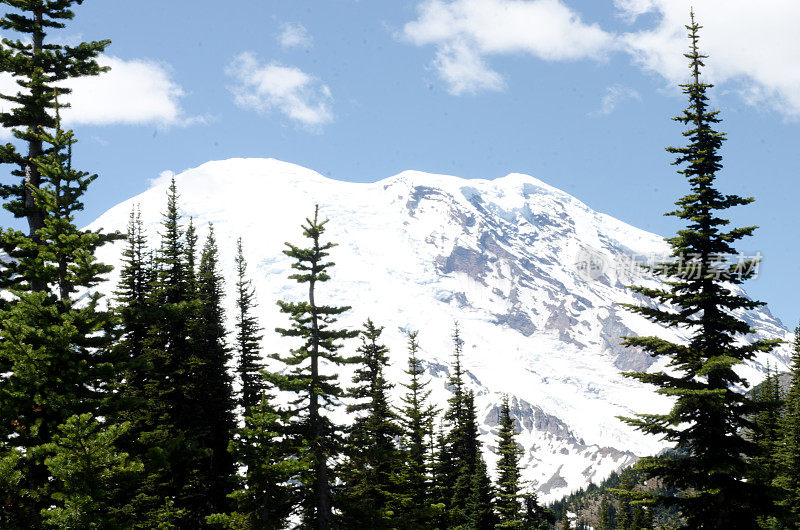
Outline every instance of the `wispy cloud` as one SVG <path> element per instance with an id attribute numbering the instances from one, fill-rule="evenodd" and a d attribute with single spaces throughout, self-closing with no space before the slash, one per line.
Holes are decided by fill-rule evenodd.
<path id="1" fill-rule="evenodd" d="M 418 17 L 404 26 L 400 38 L 419 46 L 432 45 L 436 47 L 436 55 L 432 65 L 454 95 L 500 89 L 505 85 L 502 76 L 490 67 L 487 60 L 496 55 L 523 53 L 548 61 L 591 59 L 603 60 L 615 46 L 614 37 L 595 24 L 585 24 L 578 14 L 558 0 L 456 0 L 452 1 L 428 0 L 418 5 Z"/>
<path id="2" fill-rule="evenodd" d="M 617 109 L 618 105 L 626 100 L 635 100 L 640 101 L 641 97 L 637 91 L 629 87 L 618 84 L 608 86 L 604 95 L 601 100 L 601 107 L 597 110 L 590 113 L 590 116 L 605 116 L 611 114 Z"/>
<path id="3" fill-rule="evenodd" d="M 651 28 L 629 32 L 621 36 L 620 40 L 640 67 L 659 74 L 672 84 L 685 81 L 688 72 L 683 54 L 687 48 L 686 30 L 690 9 L 694 9 L 697 21 L 702 25 L 700 46 L 703 53 L 708 55 L 706 73 L 707 79 L 737 91 L 748 104 L 765 106 L 783 113 L 788 118 L 800 119 L 800 70 L 796 61 L 800 54 L 800 41 L 797 37 L 797 28 L 800 21 L 800 3 L 795 0 L 771 0 L 767 2 L 753 2 L 742 0 L 705 0 L 701 2 L 690 0 L 616 0 L 615 4 L 622 15 L 630 21 L 635 21 L 642 15 L 654 13 L 656 22 Z"/>
<path id="4" fill-rule="evenodd" d="M 304 26 L 298 23 L 284 23 L 277 38 L 280 45 L 284 48 L 304 47 L 307 48 L 311 47 L 313 43 L 313 39 Z"/>
<path id="5" fill-rule="evenodd" d="M 275 110 L 296 123 L 308 129 L 318 131 L 323 125 L 333 121 L 333 114 L 331 108 L 332 97 L 329 88 L 318 79 L 292 66 L 285 66 L 275 62 L 261 63 L 253 52 L 245 52 L 238 55 L 227 68 L 227 74 L 236 81 L 230 89 L 238 106 L 265 114 Z"/>

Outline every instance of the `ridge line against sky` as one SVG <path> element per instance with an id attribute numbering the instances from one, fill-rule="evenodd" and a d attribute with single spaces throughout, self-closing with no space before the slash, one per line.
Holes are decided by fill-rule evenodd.
<path id="1" fill-rule="evenodd" d="M 86 0 L 64 32 L 53 35 L 62 42 L 109 38 L 113 42 L 100 62 L 113 68 L 104 76 L 73 81 L 72 107 L 63 116 L 77 131 L 76 163 L 102 176 L 91 188 L 82 222 L 87 223 L 109 207 L 142 191 L 161 171 L 194 167 L 209 160 L 237 157 L 272 157 L 293 162 L 341 180 L 369 181 L 408 169 L 491 179 L 515 172 L 530 174 L 629 224 L 664 235 L 675 233 L 675 221 L 660 217 L 686 189 L 662 148 L 682 142 L 680 126 L 669 121 L 685 106 L 677 85 L 686 78 L 686 25 L 691 4 L 702 26 L 700 49 L 708 55 L 706 77 L 717 86 L 710 92 L 730 139 L 724 149 L 723 191 L 756 196 L 756 204 L 734 214 L 734 223 L 763 226 L 743 250 L 765 255 L 764 277 L 752 283 L 751 293 L 770 303 L 789 326 L 800 318 L 786 287 L 800 272 L 800 252 L 786 244 L 787 227 L 800 226 L 800 214 L 794 206 L 800 162 L 800 72 L 799 3 L 791 0 L 703 0 L 617 0 L 605 3 L 586 0 L 419 0 L 395 5 L 347 0 L 264 3 L 230 0 L 223 9 L 207 0 L 152 1 Z M 13 80 L 0 74 L 0 93 L 17 90 Z"/>

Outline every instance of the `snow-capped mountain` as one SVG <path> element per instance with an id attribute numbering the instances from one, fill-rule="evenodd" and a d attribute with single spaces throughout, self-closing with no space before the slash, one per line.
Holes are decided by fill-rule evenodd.
<path id="1" fill-rule="evenodd" d="M 662 410 L 670 404 L 647 387 L 621 376 L 620 372 L 658 367 L 648 355 L 620 347 L 620 336 L 654 334 L 682 341 L 680 332 L 665 330 L 618 307 L 619 302 L 646 303 L 624 287 L 633 284 L 658 284 L 632 263 L 668 253 L 663 239 L 595 211 L 577 199 L 530 176 L 514 174 L 491 181 L 409 171 L 369 184 L 334 181 L 303 167 L 270 159 L 236 159 L 208 163 L 175 176 L 184 215 L 193 217 L 201 237 L 212 222 L 218 239 L 224 271 L 232 288 L 235 239 L 241 235 L 260 303 L 259 316 L 266 331 L 264 353 L 282 351 L 291 346 L 271 330 L 288 324 L 274 302 L 279 299 L 302 299 L 304 290 L 288 279 L 290 260 L 282 254 L 283 242 L 304 243 L 299 226 L 318 202 L 323 216 L 330 219 L 327 236 L 340 245 L 333 250 L 333 280 L 319 288 L 322 302 L 353 306 L 340 322 L 355 329 L 368 317 L 386 328 L 384 337 L 391 350 L 390 378 L 402 383 L 407 359 L 405 331 L 418 330 L 425 363 L 439 408 L 446 405 L 453 322 L 459 321 L 465 343 L 463 362 L 476 397 L 490 467 L 495 463 L 491 451 L 502 393 L 508 393 L 522 432 L 519 438 L 525 449 L 525 476 L 545 500 L 554 499 L 663 448 L 660 441 L 632 430 L 616 417 Z M 138 203 L 151 241 L 155 246 L 169 181 L 163 175 L 147 191 L 110 209 L 89 227 L 125 232 L 130 210 Z M 789 332 L 765 309 L 742 313 L 760 337 L 786 338 Z M 766 361 L 782 370 L 786 366 L 788 350 L 782 349 L 741 369 L 752 382 L 760 382 Z M 103 249 L 100 258 L 119 266 L 122 242 Z M 105 289 L 110 293 L 117 278 L 112 275 Z M 349 383 L 349 373 L 342 372 L 341 381 Z"/>

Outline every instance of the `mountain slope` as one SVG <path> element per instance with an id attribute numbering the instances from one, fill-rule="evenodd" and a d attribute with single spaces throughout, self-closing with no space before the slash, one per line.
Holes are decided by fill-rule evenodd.
<path id="1" fill-rule="evenodd" d="M 620 376 L 620 370 L 647 369 L 654 361 L 646 355 L 619 347 L 619 336 L 656 333 L 681 341 L 680 333 L 667 331 L 620 309 L 616 302 L 644 302 L 624 287 L 633 284 L 657 284 L 632 263 L 667 254 L 663 239 L 596 212 L 577 199 L 530 176 L 515 174 L 489 181 L 408 171 L 371 184 L 338 182 L 298 166 L 270 159 L 234 159 L 208 163 L 176 176 L 184 214 L 193 217 L 201 237 L 210 222 L 215 226 L 227 279 L 233 279 L 234 241 L 241 234 L 260 303 L 261 322 L 268 331 L 286 323 L 273 301 L 302 298 L 303 292 L 287 279 L 290 261 L 281 253 L 285 241 L 299 242 L 301 222 L 319 202 L 322 214 L 331 219 L 328 236 L 340 245 L 333 250 L 334 279 L 321 289 L 321 301 L 354 306 L 342 321 L 355 328 L 369 316 L 386 328 L 386 342 L 392 349 L 391 378 L 400 382 L 406 362 L 404 331 L 419 329 L 423 355 L 440 406 L 445 406 L 452 322 L 460 322 L 465 343 L 464 363 L 475 391 L 486 442 L 491 446 L 501 393 L 510 393 L 513 411 L 520 420 L 527 468 L 524 474 L 548 501 L 662 448 L 657 440 L 632 431 L 615 416 L 661 410 L 669 404 L 644 386 Z M 131 208 L 138 203 L 154 245 L 168 182 L 162 177 L 147 191 L 107 211 L 90 227 L 124 231 Z M 760 336 L 786 338 L 788 331 L 766 309 L 743 314 Z M 772 366 L 784 367 L 788 359 L 785 348 L 742 369 L 753 382 L 760 381 L 767 359 Z M 268 354 L 291 346 L 269 331 L 263 344 Z M 117 266 L 122 244 L 104 250 L 100 258 Z M 111 292 L 115 276 L 105 290 Z"/>

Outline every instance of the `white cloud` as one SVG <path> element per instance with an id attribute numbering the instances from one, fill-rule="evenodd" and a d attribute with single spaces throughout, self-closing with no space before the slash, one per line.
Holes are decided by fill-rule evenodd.
<path id="1" fill-rule="evenodd" d="M 606 92 L 601 101 L 601 108 L 589 114 L 593 116 L 603 116 L 611 114 L 621 102 L 632 99 L 638 101 L 642 100 L 639 94 L 635 89 L 618 84 L 607 87 Z"/>
<path id="2" fill-rule="evenodd" d="M 65 126 L 84 125 L 108 125 L 117 124 L 166 126 L 191 124 L 203 119 L 185 116 L 180 102 L 186 93 L 171 77 L 168 67 L 153 61 L 142 59 L 125 60 L 112 56 L 103 55 L 97 59 L 102 66 L 110 66 L 111 70 L 98 76 L 84 77 L 70 80 L 63 85 L 74 90 L 70 95 L 60 98 L 61 102 L 67 102 L 72 106 L 61 111 Z M 0 74 L 0 92 L 8 95 L 15 94 L 21 90 L 9 74 Z M 0 131 L 0 137 L 10 137 L 10 131 Z M 3 101 L 0 107 L 6 108 L 11 104 Z"/>
<path id="3" fill-rule="evenodd" d="M 766 106 L 795 118 L 800 117 L 800 69 L 797 61 L 800 56 L 800 40 L 796 37 L 800 22 L 800 3 L 795 0 L 768 0 L 757 2 L 750 0 L 705 0 L 701 2 L 690 0 L 616 0 L 615 4 L 623 17 L 632 20 L 649 12 L 658 16 L 655 25 L 648 29 L 626 33 L 619 38 L 641 68 L 660 74 L 671 84 L 683 82 L 688 78 L 687 62 L 683 55 L 689 46 L 685 26 L 688 22 L 690 9 L 694 8 L 696 19 L 703 27 L 700 32 L 700 48 L 702 53 L 709 56 L 704 73 L 709 80 L 717 84 L 729 83 L 749 104 Z"/>
<path id="4" fill-rule="evenodd" d="M 234 78 L 236 82 L 230 89 L 234 96 L 235 103 L 242 108 L 255 110 L 260 113 L 267 113 L 271 111 L 278 111 L 293 121 L 309 129 L 318 130 L 322 125 L 332 122 L 333 116 L 330 106 L 332 98 L 329 88 L 314 77 L 295 67 L 282 65 L 274 62 L 261 64 L 252 52 L 244 52 L 237 56 L 227 68 L 228 75 Z"/>
<path id="5" fill-rule="evenodd" d="M 283 48 L 304 47 L 309 48 L 313 43 L 313 39 L 304 26 L 301 24 L 284 23 L 281 32 L 278 36 L 278 42 Z"/>
<path id="6" fill-rule="evenodd" d="M 602 60 L 615 48 L 615 38 L 595 24 L 585 24 L 577 14 L 559 0 L 428 0 L 418 6 L 418 18 L 404 25 L 401 37 L 417 46 L 436 45 L 437 51 L 433 66 L 453 94 L 473 93 L 483 90 L 500 90 L 504 84 L 500 74 L 489 67 L 485 59 L 492 55 L 526 53 L 543 60 L 554 61 L 589 59 Z"/>

